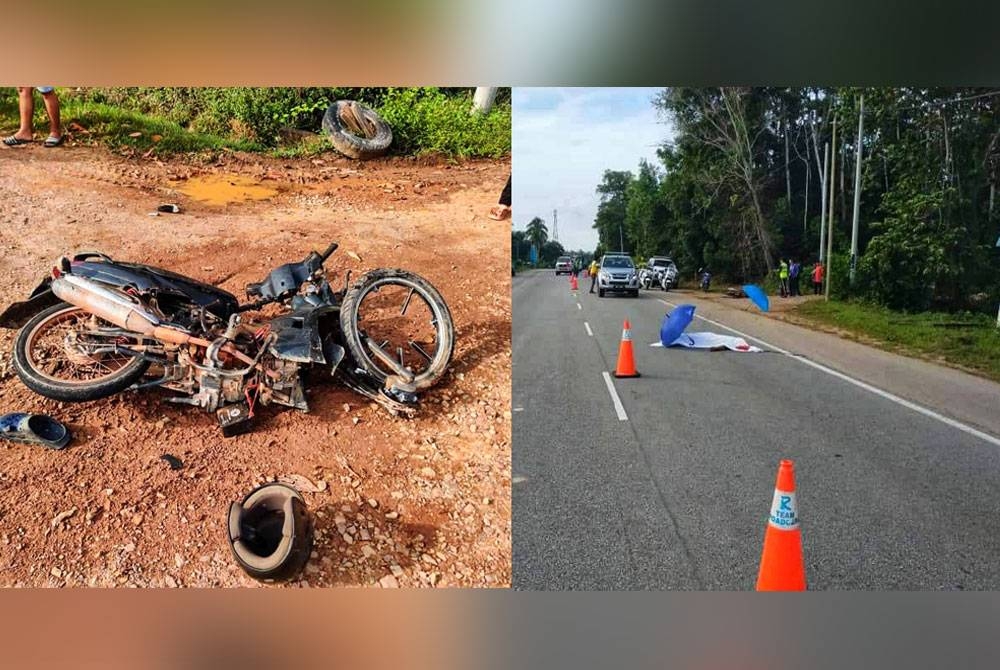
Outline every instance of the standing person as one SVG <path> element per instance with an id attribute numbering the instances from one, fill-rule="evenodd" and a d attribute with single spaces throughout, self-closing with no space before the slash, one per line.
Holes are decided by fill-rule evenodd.
<path id="1" fill-rule="evenodd" d="M 595 286 L 598 272 L 598 264 L 595 256 L 588 269 L 589 274 L 591 279 L 591 284 L 590 288 L 589 293 L 594 293 Z"/>
<path id="2" fill-rule="evenodd" d="M 509 175 L 505 186 L 501 194 L 497 205 L 492 208 L 489 215 L 491 219 L 498 220 L 509 218 L 511 215 L 511 176 Z"/>
<path id="3" fill-rule="evenodd" d="M 787 261 L 784 259 L 780 259 L 778 271 L 781 297 L 788 297 L 788 289 L 789 267 Z"/>
<path id="4" fill-rule="evenodd" d="M 34 137 L 33 125 L 34 107 L 34 89 L 30 87 L 18 87 L 19 103 L 20 126 L 18 131 L 2 140 L 3 144 L 9 147 L 13 147 L 31 143 Z M 61 126 L 59 101 L 53 87 L 36 87 L 41 94 L 49 120 L 50 129 L 48 137 L 44 140 L 43 147 L 50 148 L 60 146 L 64 140 Z"/>
<path id="5" fill-rule="evenodd" d="M 792 297 L 801 295 L 799 288 L 799 279 L 801 270 L 801 266 L 795 259 L 791 259 L 789 270 L 789 284 L 790 294 Z"/>
<path id="6" fill-rule="evenodd" d="M 822 261 L 817 261 L 812 272 L 812 278 L 814 295 L 819 295 L 821 292 L 824 274 L 824 267 Z"/>

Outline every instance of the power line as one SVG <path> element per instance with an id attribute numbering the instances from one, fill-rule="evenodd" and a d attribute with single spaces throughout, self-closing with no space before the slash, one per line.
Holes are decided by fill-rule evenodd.
<path id="1" fill-rule="evenodd" d="M 902 107 L 897 107 L 895 111 L 904 111 L 928 107 L 942 107 L 947 105 L 979 99 L 983 98 L 1000 96 L 1000 90 L 987 92 L 973 95 L 954 98 L 949 100 L 937 101 L 925 101 L 919 104 Z"/>

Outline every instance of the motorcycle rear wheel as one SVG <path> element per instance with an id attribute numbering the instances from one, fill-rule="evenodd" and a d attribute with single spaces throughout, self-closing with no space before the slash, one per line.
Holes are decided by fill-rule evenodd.
<path id="1" fill-rule="evenodd" d="M 115 352 L 90 356 L 78 349 L 73 351 L 70 343 L 76 335 L 83 332 L 81 328 L 84 320 L 95 319 L 99 327 L 114 328 L 112 324 L 105 322 L 70 304 L 61 302 L 38 313 L 23 326 L 15 339 L 13 366 L 19 378 L 31 390 L 50 399 L 66 402 L 85 402 L 111 396 L 128 388 L 142 377 L 150 363 L 139 357 Z"/>
<path id="2" fill-rule="evenodd" d="M 379 342 L 386 330 L 393 330 L 391 322 L 403 320 L 414 295 L 418 296 L 430 313 L 430 324 L 433 329 L 433 352 L 427 351 L 432 346 L 426 342 L 418 342 L 408 334 L 403 347 L 397 335 L 392 357 L 401 359 L 399 365 L 414 376 L 410 383 L 418 390 L 429 388 L 439 381 L 446 371 L 454 349 L 454 328 L 450 312 L 442 296 L 428 281 L 413 273 L 397 269 L 379 269 L 366 274 L 347 291 L 340 309 L 340 322 L 346 345 L 356 364 L 381 382 L 398 373 L 375 353 L 376 346 L 383 348 L 391 341 L 391 337 Z M 388 307 L 379 306 L 377 297 L 372 298 L 376 306 L 365 306 L 365 299 L 392 287 L 401 288 L 400 296 L 406 295 L 398 314 L 391 313 Z M 392 309 L 398 306 L 391 302 Z"/>

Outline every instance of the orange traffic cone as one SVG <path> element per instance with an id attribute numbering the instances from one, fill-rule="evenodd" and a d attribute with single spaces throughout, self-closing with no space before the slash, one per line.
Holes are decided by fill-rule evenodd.
<path id="1" fill-rule="evenodd" d="M 578 283 L 577 278 L 576 276 L 571 274 L 570 277 L 571 290 L 575 291 L 578 290 Z"/>
<path id="2" fill-rule="evenodd" d="M 631 328 L 628 319 L 624 321 L 622 338 L 620 346 L 615 377 L 639 377 L 640 375 L 635 366 L 631 336 Z"/>
<path id="3" fill-rule="evenodd" d="M 789 460 L 781 460 L 779 467 L 776 485 L 764 541 L 764 545 L 756 588 L 757 591 L 806 591 L 805 571 L 800 528 L 797 513 L 793 462 Z"/>

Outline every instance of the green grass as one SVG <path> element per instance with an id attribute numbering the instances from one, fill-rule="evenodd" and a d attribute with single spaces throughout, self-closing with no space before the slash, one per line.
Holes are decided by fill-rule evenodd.
<path id="1" fill-rule="evenodd" d="M 799 306 L 794 313 L 798 317 L 821 325 L 832 326 L 872 341 L 883 348 L 907 355 L 928 358 L 968 369 L 996 381 L 1000 381 L 1000 331 L 996 327 L 996 319 L 985 315 L 969 313 L 952 314 L 942 313 L 907 314 L 859 302 L 821 301 L 809 301 Z"/>
<path id="2" fill-rule="evenodd" d="M 389 153 L 396 155 L 438 155 L 451 159 L 483 157 L 499 158 L 511 152 L 511 101 L 502 95 L 489 114 L 471 114 L 472 89 L 402 88 L 372 89 L 313 89 L 232 87 L 228 88 L 57 88 L 65 127 L 75 122 L 90 132 L 73 132 L 76 141 L 107 146 L 113 150 L 131 149 L 140 153 L 166 154 L 231 150 L 258 151 L 281 158 L 308 157 L 333 150 L 320 126 L 323 113 L 334 99 L 359 99 L 375 109 L 392 127 L 394 139 Z M 10 135 L 18 126 L 17 95 L 13 88 L 0 88 L 0 131 Z M 48 126 L 40 98 L 36 96 L 35 128 L 40 132 Z"/>
<path id="3" fill-rule="evenodd" d="M 69 99 L 61 101 L 61 116 L 64 129 L 72 129 L 76 123 L 87 131 L 69 130 L 75 141 L 86 144 L 102 144 L 114 150 L 129 148 L 142 154 L 152 150 L 154 154 L 216 152 L 227 149 L 233 150 L 256 151 L 263 150 L 260 144 L 244 140 L 234 140 L 207 133 L 192 132 L 169 120 L 123 109 L 102 103 L 95 103 Z M 0 103 L 0 129 L 5 135 L 14 132 L 19 125 L 16 97 L 11 105 L 9 98 Z M 36 101 L 35 132 L 47 132 L 48 121 L 40 101 Z"/>

